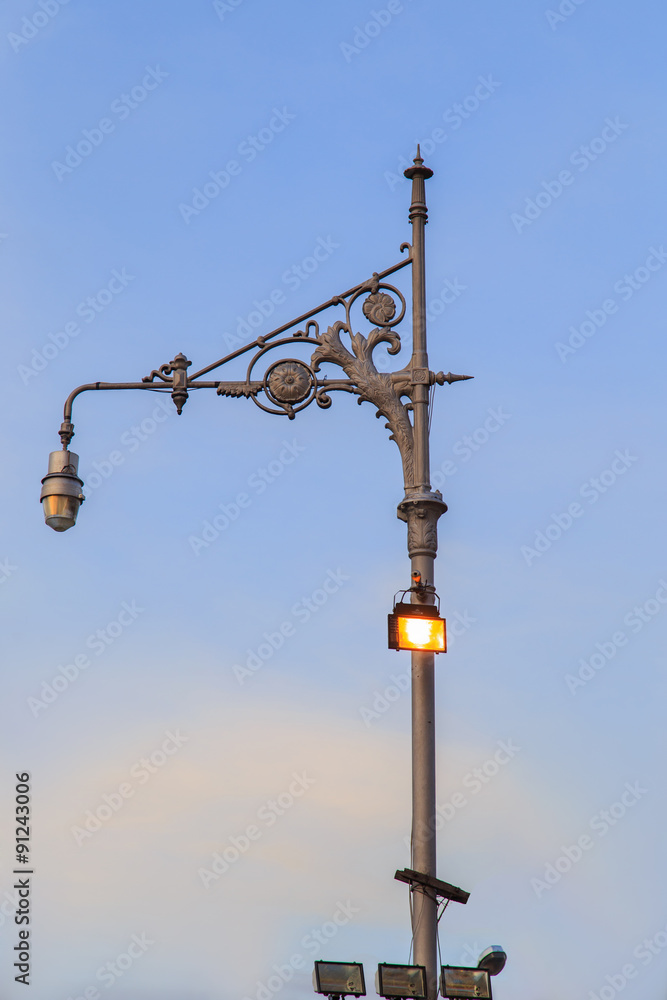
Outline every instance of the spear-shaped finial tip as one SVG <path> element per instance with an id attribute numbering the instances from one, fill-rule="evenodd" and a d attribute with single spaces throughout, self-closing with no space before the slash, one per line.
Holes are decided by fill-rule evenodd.
<path id="1" fill-rule="evenodd" d="M 475 376 L 460 375 L 454 374 L 450 372 L 446 374 L 439 372 L 436 376 L 436 380 L 437 384 L 442 385 L 446 382 L 451 385 L 453 382 L 472 379 Z"/>
<path id="2" fill-rule="evenodd" d="M 405 170 L 404 171 L 404 176 L 410 179 L 417 177 L 421 177 L 427 179 L 433 175 L 433 171 L 429 168 L 425 167 L 423 158 L 421 156 L 420 145 L 418 142 L 416 156 L 413 160 L 413 165 Z"/>

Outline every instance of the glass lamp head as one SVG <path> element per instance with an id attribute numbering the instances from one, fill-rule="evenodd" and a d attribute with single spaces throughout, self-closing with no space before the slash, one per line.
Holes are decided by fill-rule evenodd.
<path id="1" fill-rule="evenodd" d="M 478 968 L 485 970 L 492 976 L 498 975 L 504 968 L 507 960 L 507 956 L 503 948 L 498 945 L 492 945 L 485 949 L 478 958 Z"/>
<path id="2" fill-rule="evenodd" d="M 43 478 L 40 500 L 42 504 L 46 524 L 58 532 L 65 531 L 75 524 L 79 508 L 85 498 L 81 490 L 83 483 L 78 476 L 78 455 L 66 450 L 51 452 L 49 457 L 48 474 Z"/>
<path id="3" fill-rule="evenodd" d="M 313 980 L 313 987 L 316 993 L 320 993 L 329 996 L 366 996 L 363 965 L 359 963 L 349 963 L 316 961 L 314 965 Z"/>
<path id="4" fill-rule="evenodd" d="M 376 991 L 379 996 L 392 1000 L 407 1000 L 412 997 L 421 1000 L 427 996 L 426 975 L 426 970 L 424 966 L 411 966 L 380 963 L 376 975 Z"/>
<path id="5" fill-rule="evenodd" d="M 442 996 L 446 1000 L 492 1000 L 491 986 L 488 971 L 477 968 L 442 966 L 440 991 Z"/>

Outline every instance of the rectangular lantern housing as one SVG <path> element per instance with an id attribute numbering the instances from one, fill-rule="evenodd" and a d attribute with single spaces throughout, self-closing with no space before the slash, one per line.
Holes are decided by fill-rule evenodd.
<path id="1" fill-rule="evenodd" d="M 376 976 L 376 991 L 379 996 L 393 1000 L 406 1000 L 412 996 L 421 1000 L 427 997 L 426 978 L 426 970 L 424 966 L 395 965 L 386 963 L 378 964 Z"/>
<path id="2" fill-rule="evenodd" d="M 390 649 L 441 652 L 446 652 L 446 623 L 444 618 L 439 617 L 435 606 L 431 605 L 399 603 L 395 605 L 393 613 L 388 615 L 388 644 Z"/>
<path id="3" fill-rule="evenodd" d="M 366 996 L 363 965 L 359 963 L 349 963 L 317 961 L 314 963 L 313 986 L 315 992 L 330 996 Z"/>
<path id="4" fill-rule="evenodd" d="M 489 973 L 483 969 L 442 966 L 441 971 L 441 995 L 448 1000 L 492 1000 Z"/>

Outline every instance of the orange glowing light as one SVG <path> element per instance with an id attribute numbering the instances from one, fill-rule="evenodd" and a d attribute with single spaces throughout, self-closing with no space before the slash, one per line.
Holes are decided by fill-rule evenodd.
<path id="1" fill-rule="evenodd" d="M 446 652 L 446 637 L 445 620 L 438 615 L 435 607 L 426 605 L 412 605 L 400 604 L 395 607 L 393 614 L 389 615 L 389 647 L 395 649 L 441 652 Z"/>
<path id="2" fill-rule="evenodd" d="M 435 620 L 399 617 L 398 623 L 399 637 L 399 643 L 402 648 L 441 651 L 445 649 L 444 621 L 440 619 Z"/>

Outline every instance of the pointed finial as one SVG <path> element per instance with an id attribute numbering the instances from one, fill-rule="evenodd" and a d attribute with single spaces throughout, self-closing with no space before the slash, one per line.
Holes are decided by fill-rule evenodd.
<path id="1" fill-rule="evenodd" d="M 433 175 L 433 171 L 429 168 L 425 167 L 423 158 L 421 156 L 420 145 L 418 142 L 417 147 L 417 154 L 413 161 L 413 166 L 404 170 L 404 176 L 410 179 L 416 177 L 420 177 L 425 179 L 429 178 Z"/>
<path id="2" fill-rule="evenodd" d="M 436 380 L 437 384 L 442 385 L 446 382 L 451 385 L 453 382 L 472 379 L 474 376 L 461 375 L 453 374 L 450 372 L 445 375 L 442 371 L 436 374 Z"/>

